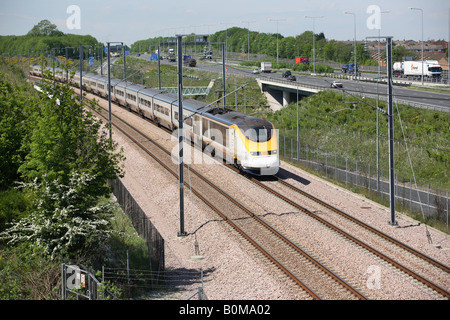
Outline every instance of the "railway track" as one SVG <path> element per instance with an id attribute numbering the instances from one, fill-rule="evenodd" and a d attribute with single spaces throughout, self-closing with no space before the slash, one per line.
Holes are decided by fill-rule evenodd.
<path id="1" fill-rule="evenodd" d="M 185 183 L 186 188 L 190 188 L 192 192 L 268 259 L 272 263 L 313 299 L 343 299 L 347 300 L 354 299 L 366 300 L 366 297 L 322 264 L 259 217 L 253 212 L 194 169 L 185 165 L 185 169 L 192 173 L 191 184 Z M 178 179 L 177 166 L 170 161 L 170 152 L 164 147 L 115 115 L 114 126 L 130 139 L 176 178 Z M 217 191 L 211 196 L 211 189 Z M 106 120 L 108 115 L 102 115 Z M 209 193 L 209 197 L 204 195 Z"/>
<path id="2" fill-rule="evenodd" d="M 360 240 L 340 227 L 341 224 L 333 223 L 315 213 L 306 207 L 293 200 L 283 192 L 277 190 L 272 186 L 259 180 L 253 176 L 240 172 L 233 167 L 229 167 L 235 171 L 242 175 L 260 187 L 298 209 L 327 227 L 385 261 L 418 281 L 436 292 L 446 299 L 450 299 L 450 293 L 445 289 L 424 277 L 417 272 L 400 263 L 369 244 L 365 241 Z M 449 267 L 429 257 L 399 241 L 355 218 L 333 206 L 307 193 L 302 190 L 276 176 L 272 183 L 278 184 L 293 191 L 319 205 L 329 211 L 354 224 L 375 236 L 394 246 L 399 250 L 404 251 L 425 263 L 430 268 L 437 269 L 444 277 L 448 277 L 450 273 Z"/>
<path id="3" fill-rule="evenodd" d="M 367 299 L 364 295 L 326 267 L 316 259 L 287 238 L 250 210 L 227 194 L 214 184 L 192 168 L 189 168 L 194 174 L 231 202 L 238 208 L 238 212 L 224 214 L 213 202 L 205 197 L 196 189 L 192 188 L 193 193 L 224 219 L 240 234 L 281 270 L 314 299 L 353 299 Z M 324 225 L 395 267 L 441 295 L 446 299 L 450 299 L 450 293 L 436 284 L 391 258 L 385 254 L 333 224 L 315 214 L 311 211 L 288 198 L 278 191 L 247 174 L 242 174 L 249 180 L 286 202 L 317 220 Z M 310 195 L 298 188 L 276 177 L 276 182 L 315 202 L 333 212 L 391 243 L 396 246 L 406 251 L 436 268 L 438 268 L 447 274 L 450 272 L 448 267 L 415 250 L 345 213 L 321 200 Z M 291 271 L 294 267 L 302 273 L 313 274 L 318 271 L 302 269 L 298 266 L 288 268 L 284 266 L 280 258 L 270 252 L 282 252 L 287 248 L 299 255 L 299 259 L 314 265 L 320 270 L 321 276 L 310 282 L 316 284 L 321 283 L 320 278 L 326 277 L 332 279 L 334 283 L 340 283 L 340 288 L 330 294 L 330 286 L 322 285 L 327 288 L 326 292 L 319 294 L 309 286 L 295 276 L 295 271 Z M 243 226 L 239 221 L 248 221 L 241 216 L 244 211 L 253 221 L 257 221 L 262 228 Z M 285 248 L 281 249 L 278 242 L 269 240 L 273 234 L 284 243 Z M 160 145 L 156 143 L 160 149 L 170 157 L 170 152 Z M 169 170 L 178 179 L 177 171 Z M 262 241 L 271 242 L 265 246 L 261 243 Z M 344 290 L 351 295 L 341 294 Z M 168 164 L 161 163 L 165 168 Z M 144 135 L 145 139 L 152 140 Z M 233 170 L 238 171 L 233 166 Z M 283 255 L 290 256 L 288 253 Z"/>
<path id="4" fill-rule="evenodd" d="M 232 204 L 238 210 L 231 210 L 229 214 L 224 214 L 224 210 L 218 209 L 221 205 L 205 197 L 197 188 L 192 188 L 193 193 L 224 219 L 240 234 L 281 270 L 314 299 L 366 299 L 366 297 L 310 255 L 244 206 L 222 191 L 210 181 L 203 177 L 190 167 L 191 172 L 194 172 L 198 180 L 202 180 L 209 189 L 213 188 Z M 288 197 L 250 176 L 244 175 L 250 180 L 279 198 L 293 206 L 343 236 L 412 277 L 441 295 L 446 299 L 450 298 L 449 292 L 404 266 L 388 256 L 327 221 L 321 218 L 306 208 L 299 205 Z M 415 256 L 422 261 L 439 270 L 448 276 L 449 271 L 448 267 L 407 246 L 337 209 L 291 185 L 281 179 L 277 178 L 276 183 L 290 189 L 314 202 L 365 230 L 382 238 L 393 245 Z M 170 161 L 158 161 L 159 156 L 153 155 L 147 151 L 150 155 L 171 173 L 174 177 L 178 177 L 177 173 L 167 165 Z M 143 135 L 138 139 L 129 137 L 144 150 L 149 148 L 139 141 L 151 142 L 150 138 Z M 303 280 L 294 274 L 317 274 L 316 278 L 307 284 L 307 280 Z M 301 265 L 291 265 L 294 252 L 299 261 L 303 261 Z M 170 157 L 170 153 L 159 145 L 158 149 Z M 308 269 L 308 265 L 313 265 L 315 269 Z M 322 279 L 328 279 L 325 285 Z M 277 256 L 280 251 L 285 253 Z M 285 261 L 285 257 L 292 257 Z M 322 288 L 328 288 L 321 292 Z M 192 184 L 197 186 L 198 182 Z M 256 221 L 259 226 L 255 226 Z"/>

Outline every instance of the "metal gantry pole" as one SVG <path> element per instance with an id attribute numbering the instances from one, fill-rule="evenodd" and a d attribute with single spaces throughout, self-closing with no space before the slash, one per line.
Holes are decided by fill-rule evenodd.
<path id="1" fill-rule="evenodd" d="M 161 72 L 160 61 L 160 57 L 161 47 L 159 42 L 158 47 L 158 89 L 161 90 Z"/>
<path id="2" fill-rule="evenodd" d="M 356 14 L 352 12 L 344 12 L 344 14 L 346 14 L 353 15 L 354 21 L 354 72 L 355 80 L 357 80 L 357 71 L 356 73 L 357 68 L 356 47 Z"/>
<path id="3" fill-rule="evenodd" d="M 83 91 L 82 86 L 82 78 L 83 62 L 83 45 L 80 45 L 80 103 L 82 100 L 82 95 Z"/>
<path id="4" fill-rule="evenodd" d="M 109 131 L 110 141 L 112 144 L 112 125 L 111 106 L 111 87 L 110 68 L 110 44 L 108 41 L 107 46 L 107 60 L 108 64 L 107 68 L 108 76 L 108 96 L 109 116 L 109 124 L 110 126 Z"/>
<path id="5" fill-rule="evenodd" d="M 225 44 L 222 44 L 222 51 L 223 69 L 223 97 L 224 95 L 223 102 L 223 106 L 226 107 L 226 74 L 225 57 Z"/>
<path id="6" fill-rule="evenodd" d="M 124 77 L 125 83 L 127 86 L 127 81 L 126 66 L 126 52 L 125 47 L 126 46 L 122 45 L 123 54 L 124 64 Z"/>
<path id="7" fill-rule="evenodd" d="M 178 51 L 178 108 L 178 120 L 179 126 L 178 130 L 179 146 L 179 190 L 180 218 L 180 230 L 177 236 L 185 236 L 187 235 L 184 229 L 184 175 L 183 169 L 184 165 L 183 160 L 183 142 L 184 138 L 183 131 L 183 82 L 182 75 L 183 77 L 182 62 L 182 35 L 177 35 Z"/>
<path id="8" fill-rule="evenodd" d="M 389 129 L 389 179 L 390 201 L 390 214 L 391 218 L 389 222 L 392 225 L 397 225 L 395 217 L 395 180 L 394 159 L 394 133 L 393 114 L 392 83 L 392 37 L 387 37 L 387 68 L 388 84 L 387 88 L 388 100 L 388 107 Z"/>

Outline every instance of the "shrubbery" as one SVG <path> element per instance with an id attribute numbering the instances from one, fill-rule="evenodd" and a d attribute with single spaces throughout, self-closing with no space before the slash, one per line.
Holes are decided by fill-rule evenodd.
<path id="1" fill-rule="evenodd" d="M 302 142 L 332 153 L 336 152 L 340 156 L 370 164 L 375 168 L 376 150 L 376 109 L 353 97 L 330 91 L 325 91 L 301 100 L 299 104 L 299 120 L 300 138 Z M 409 184 L 409 179 L 412 175 L 404 140 L 406 139 L 417 179 L 429 183 L 448 188 L 450 179 L 450 153 L 449 149 L 450 133 L 447 126 L 450 122 L 450 117 L 448 113 L 433 111 L 399 105 L 399 109 L 404 131 L 404 136 L 401 128 L 396 105 L 394 105 L 395 159 L 395 169 Z M 268 115 L 268 120 L 272 121 L 281 134 L 296 139 L 296 103 L 291 103 L 289 107 Z M 388 120 L 386 115 L 379 112 L 379 121 L 381 166 L 388 167 Z M 377 103 L 372 99 L 363 99 L 374 107 Z M 386 111 L 386 105 L 383 101 L 379 106 Z"/>
<path id="2" fill-rule="evenodd" d="M 122 175 L 121 163 L 124 158 L 121 151 L 117 151 L 117 144 L 110 140 L 107 132 L 100 121 L 92 114 L 93 103 L 81 103 L 73 98 L 73 89 L 67 84 L 54 83 L 48 74 L 41 82 L 42 92 L 38 92 L 12 69 L 0 61 L 0 122 L 2 126 L 0 133 L 1 145 L 0 172 L 0 275 L 3 280 L 0 284 L 0 299 L 40 299 L 55 298 L 53 290 L 60 276 L 60 262 L 69 259 L 86 262 L 98 253 L 111 232 L 110 221 L 114 207 L 110 202 L 99 204 L 105 198 L 109 198 L 111 190 L 106 181 Z"/>

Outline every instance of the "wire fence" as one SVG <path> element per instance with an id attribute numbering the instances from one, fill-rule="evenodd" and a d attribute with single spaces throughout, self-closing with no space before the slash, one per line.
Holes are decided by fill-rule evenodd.
<path id="1" fill-rule="evenodd" d="M 382 201 L 389 201 L 389 170 L 380 166 L 378 170 L 375 166 L 352 159 L 340 156 L 336 153 L 326 151 L 286 136 L 280 136 L 280 155 L 289 161 L 303 164 L 318 173 L 328 178 L 340 181 L 348 188 L 362 188 L 366 189 L 371 193 L 375 193 Z M 428 217 L 433 217 L 440 221 L 446 222 L 448 231 L 449 205 L 449 201 L 448 190 L 442 190 L 435 188 L 431 189 L 429 184 L 423 184 L 415 188 L 415 183 L 412 179 L 403 177 L 396 173 L 395 176 L 395 203 L 411 213 L 422 213 Z"/>
<path id="2" fill-rule="evenodd" d="M 110 180 L 109 183 L 113 188 L 113 193 L 117 199 L 117 200 L 124 211 L 130 218 L 133 226 L 138 234 L 146 241 L 148 248 L 150 259 L 158 262 L 158 270 L 165 270 L 164 247 L 164 240 L 163 238 L 144 212 L 123 184 L 119 178 L 114 180 Z"/>
<path id="3" fill-rule="evenodd" d="M 102 282 L 106 281 L 110 281 L 121 288 L 125 289 L 128 293 L 133 292 L 140 292 L 146 295 L 150 294 L 156 296 L 163 294 L 166 296 L 172 292 L 187 291 L 191 296 L 185 299 L 194 299 L 205 300 L 207 297 L 203 289 L 203 276 L 204 272 L 202 270 L 178 268 L 167 270 L 165 264 L 165 242 L 163 238 L 155 227 L 121 181 L 119 178 L 108 182 L 113 188 L 114 194 L 125 213 L 130 217 L 133 226 L 138 234 L 146 241 L 149 254 L 149 270 L 136 269 L 130 268 L 127 251 L 127 265 L 121 268 L 104 266 L 102 269 Z M 192 295 L 192 286 L 199 286 Z"/>
<path id="4" fill-rule="evenodd" d="M 142 270 L 126 268 L 115 268 L 103 267 L 102 272 L 102 281 L 110 281 L 119 286 L 128 290 L 140 290 L 149 294 L 149 298 L 167 298 L 174 294 L 181 292 L 185 295 L 185 300 L 194 300 L 192 299 L 204 300 L 208 299 L 204 291 L 203 284 L 203 271 L 194 270 L 178 269 L 160 271 Z M 198 287 L 193 291 L 191 287 Z"/>

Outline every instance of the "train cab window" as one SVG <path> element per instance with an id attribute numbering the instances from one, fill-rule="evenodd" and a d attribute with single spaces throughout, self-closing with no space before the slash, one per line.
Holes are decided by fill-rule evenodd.
<path id="1" fill-rule="evenodd" d="M 268 124 L 263 124 L 251 126 L 239 126 L 240 129 L 246 138 L 247 138 L 251 141 L 256 142 L 265 142 L 270 140 L 272 136 L 272 129 L 273 129 L 269 122 Z"/>

